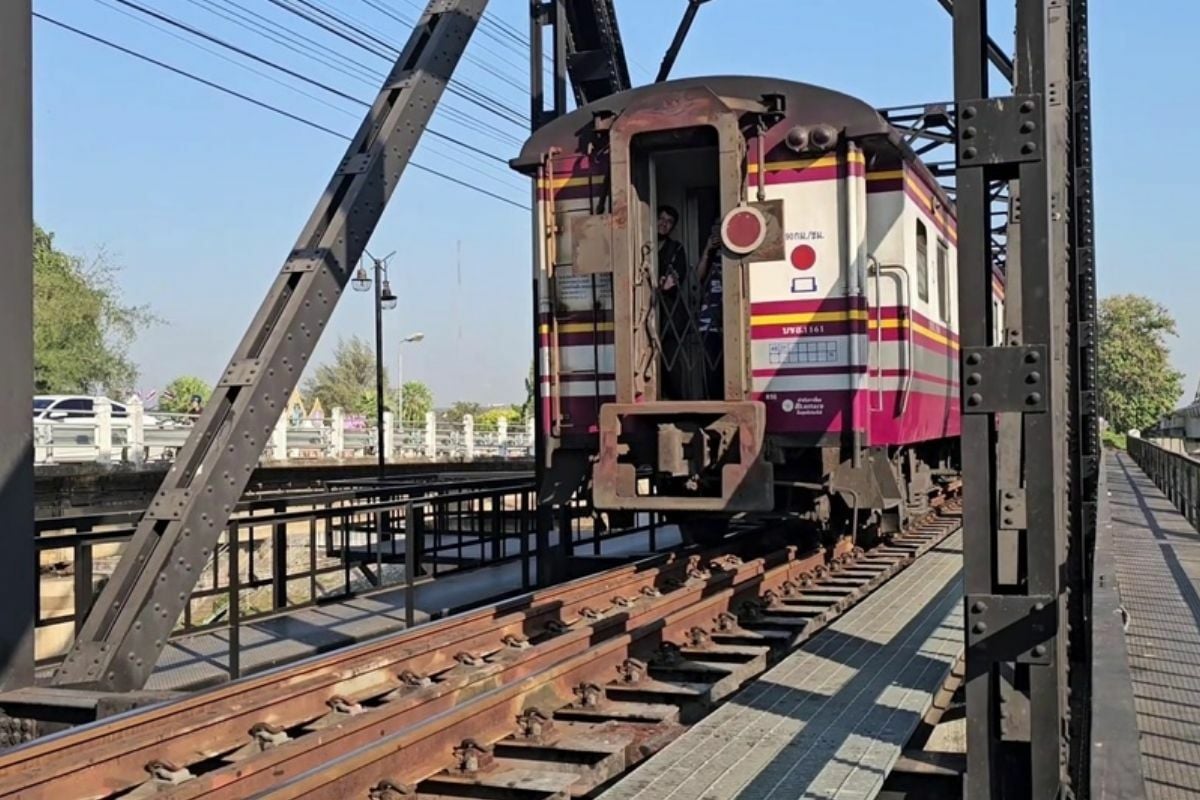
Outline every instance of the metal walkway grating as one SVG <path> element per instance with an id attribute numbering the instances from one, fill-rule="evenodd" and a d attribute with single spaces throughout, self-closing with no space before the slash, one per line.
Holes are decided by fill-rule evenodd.
<path id="1" fill-rule="evenodd" d="M 961 533 L 956 533 L 754 682 L 604 795 L 602 800 L 693 800 L 793 798 L 862 798 L 875 796 L 962 649 Z"/>
<path id="2" fill-rule="evenodd" d="M 1112 533 L 1121 601 L 1129 617 L 1126 635 L 1147 797 L 1153 800 L 1200 798 L 1200 582 L 1200 535 L 1131 459 L 1123 454 L 1108 454 L 1107 470 Z"/>

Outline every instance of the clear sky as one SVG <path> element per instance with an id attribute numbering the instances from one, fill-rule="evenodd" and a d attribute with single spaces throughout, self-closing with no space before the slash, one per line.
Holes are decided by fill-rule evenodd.
<path id="1" fill-rule="evenodd" d="M 175 375 L 193 373 L 211 381 L 221 372 L 345 148 L 345 142 L 39 21 L 35 25 L 35 211 L 38 222 L 56 233 L 61 246 L 90 258 L 103 251 L 116 266 L 126 300 L 147 305 L 166 321 L 141 335 L 131 351 L 141 369 L 140 389 L 160 388 Z M 1091 3 L 1099 278 L 1101 294 L 1138 291 L 1164 302 L 1180 323 L 1173 354 L 1189 400 L 1200 374 L 1200 273 L 1190 263 L 1200 249 L 1200 230 L 1188 197 L 1200 174 L 1195 156 L 1172 145 L 1196 121 L 1198 56 L 1192 33 L 1200 24 L 1200 5 L 1186 0 L 1159 0 L 1154 15 L 1132 3 Z M 396 192 L 369 248 L 379 255 L 394 251 L 391 281 L 400 305 L 386 315 L 388 362 L 394 367 L 397 337 L 421 330 L 426 341 L 405 347 L 404 377 L 428 382 L 440 405 L 464 398 L 487 402 L 520 402 L 531 353 L 530 232 L 527 212 L 411 168 Z M 762 74 L 826 85 L 885 107 L 952 98 L 950 19 L 934 0 L 713 0 L 702 8 L 674 75 Z M 410 21 L 424 4 L 411 0 L 135 0 L 139 4 L 185 22 L 368 103 L 387 61 L 371 53 L 404 43 L 409 29 L 383 11 Z M 206 43 L 204 51 L 186 42 L 193 38 L 111 0 L 34 0 L 35 10 L 338 131 L 353 132 L 363 112 L 357 104 Z M 465 94 L 491 110 L 453 96 L 435 119 L 436 129 L 507 160 L 524 132 L 510 117 L 527 111 L 526 0 L 492 0 L 489 13 L 498 22 L 479 29 L 459 76 Z M 616 0 L 635 83 L 650 81 L 685 5 L 684 0 Z M 426 135 L 416 160 L 523 205 L 529 187 L 500 164 Z M 373 336 L 370 296 L 347 292 L 316 355 L 327 358 L 339 335 Z M 376 38 L 360 48 L 280 8 L 328 9 Z M 995 2 L 994 37 L 1009 48 L 1013 23 L 1009 3 Z M 279 36 L 294 32 L 312 40 L 281 44 L 235 22 Z"/>

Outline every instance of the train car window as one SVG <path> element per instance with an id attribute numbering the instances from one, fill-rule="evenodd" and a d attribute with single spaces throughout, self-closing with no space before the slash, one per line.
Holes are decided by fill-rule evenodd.
<path id="1" fill-rule="evenodd" d="M 927 229 L 923 222 L 917 221 L 917 289 L 919 300 L 929 302 L 929 292 L 928 247 Z"/>
<path id="2" fill-rule="evenodd" d="M 948 248 L 945 242 L 939 240 L 938 244 L 937 259 L 938 307 L 939 318 L 942 322 L 949 324 L 950 320 L 950 291 L 948 271 Z"/>

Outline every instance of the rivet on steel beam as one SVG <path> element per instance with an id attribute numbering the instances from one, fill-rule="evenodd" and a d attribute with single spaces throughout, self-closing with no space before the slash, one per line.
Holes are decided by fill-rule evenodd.
<path id="1" fill-rule="evenodd" d="M 977 129 L 973 126 L 969 126 L 965 128 L 964 127 L 962 135 L 964 139 L 973 139 L 977 133 Z"/>
<path id="2" fill-rule="evenodd" d="M 1025 120 L 1021 124 L 1019 129 L 1021 133 L 1026 134 L 1030 133 L 1036 129 L 1036 123 L 1030 120 Z"/>
<path id="3" fill-rule="evenodd" d="M 981 374 L 977 372 L 971 372 L 967 377 L 967 384 L 971 386 L 976 386 L 981 382 L 982 378 Z"/>
<path id="4" fill-rule="evenodd" d="M 978 152 L 976 148 L 971 146 L 964 149 L 962 155 L 965 160 L 969 160 L 973 159 L 977 156 Z"/>
<path id="5" fill-rule="evenodd" d="M 982 395 L 978 393 L 972 393 L 968 398 L 968 405 L 973 406 L 977 406 L 981 404 L 983 399 Z"/>
<path id="6" fill-rule="evenodd" d="M 1025 362 L 1031 364 L 1036 363 L 1040 360 L 1040 356 L 1038 352 L 1033 349 L 1025 354 L 1024 358 Z"/>
<path id="7" fill-rule="evenodd" d="M 1040 404 L 1042 400 L 1042 396 L 1037 392 L 1033 392 L 1026 397 L 1026 401 L 1027 405 L 1036 405 Z"/>
<path id="8" fill-rule="evenodd" d="M 1038 644 L 1033 649 L 1033 655 L 1037 657 L 1041 657 L 1045 655 L 1047 651 L 1044 645 Z"/>
<path id="9" fill-rule="evenodd" d="M 982 601 L 976 601 L 972 606 L 972 611 L 975 613 L 982 613 L 987 610 L 987 605 Z"/>
<path id="10" fill-rule="evenodd" d="M 1022 113 L 1031 113 L 1035 110 L 1035 105 L 1032 100 L 1026 100 L 1019 106 L 1019 111 Z"/>
<path id="11" fill-rule="evenodd" d="M 1037 149 L 1036 143 L 1032 142 L 1026 142 L 1022 144 L 1020 149 L 1022 154 L 1027 155 L 1034 153 Z"/>
<path id="12" fill-rule="evenodd" d="M 1025 382 L 1028 384 L 1035 384 L 1041 381 L 1040 373 L 1036 371 L 1031 371 L 1026 377 Z"/>
<path id="13" fill-rule="evenodd" d="M 961 115 L 963 119 L 971 119 L 975 117 L 977 112 L 975 106 L 966 106 L 961 110 Z"/>
<path id="14" fill-rule="evenodd" d="M 983 622 L 978 622 L 974 624 L 972 629 L 974 633 L 979 634 L 983 634 L 987 629 L 987 625 Z"/>
<path id="15" fill-rule="evenodd" d="M 979 364 L 982 359 L 979 353 L 972 352 L 967 355 L 966 359 L 966 363 L 973 366 Z"/>

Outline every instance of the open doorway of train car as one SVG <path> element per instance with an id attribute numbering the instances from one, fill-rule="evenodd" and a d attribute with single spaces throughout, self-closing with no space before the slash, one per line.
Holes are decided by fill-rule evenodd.
<path id="1" fill-rule="evenodd" d="M 714 303 L 720 304 L 721 251 L 708 246 L 720 214 L 719 187 L 719 154 L 716 131 L 708 126 L 689 129 L 641 134 L 632 140 L 634 180 L 648 220 L 647 241 L 653 242 L 654 257 L 646 270 L 648 286 L 648 346 L 652 353 L 660 400 L 723 399 L 722 338 L 711 317 Z M 672 230 L 663 237 L 663 225 L 658 224 L 665 214 L 677 218 Z M 677 246 L 664 242 L 665 237 L 674 240 Z"/>

